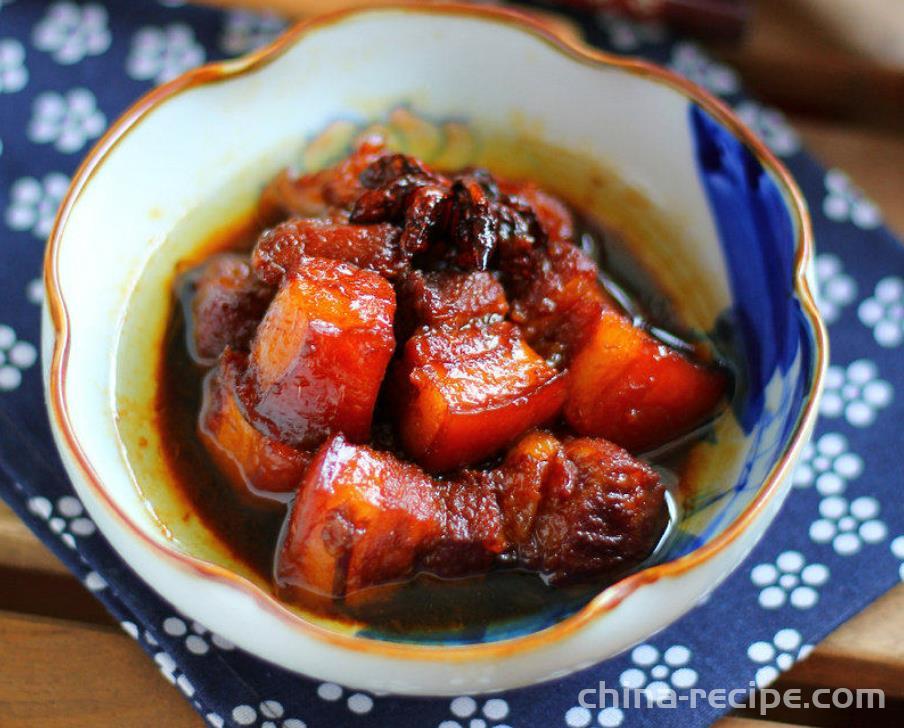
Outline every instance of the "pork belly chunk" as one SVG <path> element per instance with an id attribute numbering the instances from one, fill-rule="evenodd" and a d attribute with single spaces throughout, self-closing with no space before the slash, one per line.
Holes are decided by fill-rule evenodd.
<path id="1" fill-rule="evenodd" d="M 366 588 L 409 578 L 414 574 L 421 555 L 429 545 L 442 534 L 444 527 L 444 505 L 429 476 L 416 466 L 362 445 L 354 445 L 341 435 L 335 435 L 320 448 L 301 483 L 278 549 L 274 574 L 281 589 L 302 590 L 336 598 L 340 598 Z"/>
<path id="2" fill-rule="evenodd" d="M 570 243 L 551 239 L 546 247 L 533 253 L 533 267 L 529 275 L 522 275 L 511 280 L 510 286 L 514 292 L 511 319 L 521 326 L 528 341 L 541 355 L 560 366 L 566 366 L 585 340 L 602 311 L 615 308 L 615 303 L 600 284 L 598 266 L 588 255 Z"/>
<path id="3" fill-rule="evenodd" d="M 272 288 L 258 280 L 254 275 L 247 256 L 229 253 L 212 257 L 199 269 L 188 273 L 188 282 L 194 289 L 186 314 L 189 352 L 194 361 L 204 366 L 212 366 L 227 346 L 245 351 L 274 293 Z"/>
<path id="4" fill-rule="evenodd" d="M 540 572 L 553 584 L 604 575 L 615 577 L 636 566 L 652 553 L 664 530 L 668 515 L 664 500 L 665 491 L 659 476 L 653 469 L 613 443 L 597 438 L 578 438 L 561 442 L 547 433 L 531 433 L 514 447 L 497 473 L 506 527 L 522 565 Z"/>
<path id="5" fill-rule="evenodd" d="M 459 328 L 478 318 L 505 317 L 510 310 L 503 286 L 491 273 L 484 271 L 443 271 L 427 272 L 412 270 L 402 277 L 397 288 L 398 302 L 397 327 L 404 337 L 423 326 L 433 328 L 444 327 Z"/>
<path id="6" fill-rule="evenodd" d="M 302 175 L 298 175 L 287 169 L 282 172 L 263 190 L 260 201 L 260 215 L 264 220 L 273 222 L 292 216 L 311 218 L 335 218 L 338 212 L 350 210 L 356 200 L 364 191 L 360 178 L 361 173 L 374 162 L 386 153 L 385 143 L 381 138 L 373 136 L 361 139 L 349 156 L 333 167 Z"/>
<path id="7" fill-rule="evenodd" d="M 247 355 L 227 349 L 221 357 L 217 367 L 207 374 L 204 382 L 203 399 L 198 422 L 198 432 L 201 440 L 219 471 L 241 495 L 266 495 L 292 492 L 296 489 L 311 456 L 262 433 L 249 419 L 247 397 L 243 392 L 242 380 L 247 364 Z"/>
<path id="8" fill-rule="evenodd" d="M 422 571 L 447 578 L 486 573 L 497 565 L 518 565 L 541 572 L 553 584 L 594 577 L 615 577 L 636 566 L 653 552 L 667 521 L 663 486 L 655 471 L 612 443 L 587 437 L 563 442 L 548 433 L 536 432 L 523 437 L 499 468 L 487 472 L 463 471 L 443 480 L 433 479 L 421 469 L 392 455 L 350 443 L 339 434 L 325 442 L 304 475 L 278 549 L 276 578 L 281 590 L 339 598 L 406 580 Z"/>
<path id="9" fill-rule="evenodd" d="M 374 271 L 387 278 L 395 278 L 408 268 L 409 260 L 399 246 L 400 229 L 388 224 L 358 225 L 315 219 L 292 218 L 264 232 L 258 240 L 252 254 L 252 266 L 257 276 L 269 285 L 278 286 L 287 276 L 295 272 L 307 257 L 320 257 L 353 264 L 359 267 Z"/>
<path id="10" fill-rule="evenodd" d="M 374 407 L 383 378 L 394 348 L 393 323 L 395 296 L 391 285 L 379 275 L 352 265 L 322 258 L 307 258 L 294 273 L 288 276 L 270 306 L 252 343 L 249 361 L 249 370 L 255 414 L 259 424 L 273 437 L 298 448 L 309 449 L 317 446 L 330 434 L 341 431 L 351 441 L 362 442 L 368 438 Z"/>
<path id="11" fill-rule="evenodd" d="M 320 448 L 302 480 L 277 552 L 276 577 L 279 587 L 342 599 L 360 591 L 409 579 L 421 571 L 448 578 L 487 572 L 506 547 L 501 511 L 484 473 L 464 472 L 447 481 L 436 481 L 416 465 L 402 461 L 392 454 L 350 443 L 341 435 L 335 435 Z"/>
<path id="12" fill-rule="evenodd" d="M 515 182 L 499 180 L 499 191 L 506 194 L 514 201 L 519 201 L 527 205 L 532 209 L 548 239 L 557 242 L 574 242 L 575 230 L 573 215 L 565 204 L 559 199 L 543 190 L 536 184 L 532 182 Z"/>
<path id="13" fill-rule="evenodd" d="M 493 567 L 498 557 L 509 550 L 509 543 L 505 535 L 502 510 L 487 473 L 480 471 L 461 471 L 448 479 L 434 481 L 434 488 L 442 502 L 443 518 L 443 527 L 441 532 L 427 543 L 421 558 L 420 568 L 424 571 L 445 578 L 452 578 L 485 573 Z"/>
<path id="14" fill-rule="evenodd" d="M 566 393 L 565 377 L 549 365 L 528 346 L 517 327 L 506 321 L 477 322 L 459 329 L 431 329 L 413 336 L 407 343 L 396 373 L 397 395 L 401 439 L 409 456 L 429 471 L 440 472 L 480 462 L 507 446 L 524 432 L 553 419 L 562 407 Z"/>
<path id="15" fill-rule="evenodd" d="M 726 393 L 728 378 L 724 371 L 693 362 L 682 353 L 664 344 L 617 312 L 610 310 L 602 313 L 591 331 L 590 336 L 571 362 L 568 399 L 564 411 L 566 421 L 579 434 L 606 438 L 634 452 L 650 450 L 677 438 L 713 416 Z"/>

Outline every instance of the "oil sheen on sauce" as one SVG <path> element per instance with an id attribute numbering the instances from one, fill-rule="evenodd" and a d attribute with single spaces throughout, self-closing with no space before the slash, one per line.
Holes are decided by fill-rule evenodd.
<path id="1" fill-rule="evenodd" d="M 424 574 L 403 585 L 386 591 L 387 596 L 367 599 L 362 606 L 313 596 L 300 607 L 330 618 L 361 624 L 371 633 L 385 639 L 411 640 L 440 639 L 450 634 L 463 641 L 480 636 L 488 626 L 530 620 L 542 613 L 544 621 L 565 616 L 581 608 L 612 580 L 597 580 L 571 586 L 549 587 L 537 574 L 515 570 L 500 570 L 481 576 L 446 581 Z M 229 551 L 271 585 L 274 554 L 290 499 L 251 501 L 238 495 L 216 471 L 196 433 L 196 422 L 201 403 L 202 380 L 206 372 L 190 360 L 186 347 L 186 323 L 183 309 L 190 292 L 190 281 L 182 287 L 182 300 L 175 300 L 161 353 L 156 413 L 171 478 L 197 514 Z M 675 347 L 696 349 L 681 336 L 683 328 L 652 275 L 632 258 L 625 244 L 615 235 L 578 214 L 579 245 L 599 262 L 605 273 L 600 281 L 633 318 Z M 645 458 L 660 471 L 667 486 L 670 523 L 655 552 L 644 565 L 654 562 L 667 548 L 680 514 L 680 475 L 688 450 L 708 432 L 704 429 Z M 206 255 L 226 250 L 250 250 L 260 228 L 252 218 L 208 240 L 194 261 L 201 261 Z M 381 429 L 379 411 L 375 413 L 375 429 Z M 374 439 L 383 440 L 378 431 Z"/>

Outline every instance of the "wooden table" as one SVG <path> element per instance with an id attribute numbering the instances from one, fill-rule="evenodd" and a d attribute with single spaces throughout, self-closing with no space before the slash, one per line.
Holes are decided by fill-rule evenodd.
<path id="1" fill-rule="evenodd" d="M 0 724 L 6 728 L 41 726 L 45 728 L 123 726 L 130 728 L 199 728 L 203 723 L 176 689 L 170 686 L 136 644 L 126 636 L 86 590 L 64 568 L 6 507 L 0 503 Z M 826 638 L 808 659 L 781 677 L 779 687 L 809 690 L 819 687 L 879 687 L 887 692 L 888 709 L 868 716 L 871 728 L 895 724 L 904 713 L 904 588 L 901 584 Z M 829 99 L 827 108 L 808 96 L 805 110 L 812 116 L 791 119 L 813 152 L 827 165 L 843 167 L 883 209 L 887 223 L 901 235 L 904 230 L 904 136 L 878 107 L 874 123 L 851 122 L 864 114 L 840 113 L 838 101 Z M 776 0 L 765 2 L 748 41 L 740 48 L 716 50 L 740 67 L 759 93 L 781 101 L 787 85 L 770 86 L 769 79 L 782 76 L 776 65 L 783 52 L 775 46 L 774 28 L 788 29 Z M 771 711 L 765 720 L 743 711 L 719 721 L 718 728 L 777 728 L 782 725 L 864 725 L 865 718 L 840 711 Z M 790 63 L 798 67 L 802 57 L 823 50 L 807 51 L 805 43 L 795 49 Z M 834 123 L 826 119 L 846 117 L 846 123 Z"/>

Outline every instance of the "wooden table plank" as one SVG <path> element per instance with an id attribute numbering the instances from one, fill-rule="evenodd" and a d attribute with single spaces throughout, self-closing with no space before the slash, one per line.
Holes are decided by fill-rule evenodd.
<path id="1" fill-rule="evenodd" d="M 13 611 L 109 625 L 113 622 L 105 609 L 50 551 L 32 533 L 4 503 L 0 500 L 0 610 Z"/>
<path id="2" fill-rule="evenodd" d="M 4 728 L 30 728 L 37 725 L 47 728 L 82 728 L 86 726 L 128 726 L 132 728 L 197 728 L 204 723 L 173 686 L 162 678 L 153 663 L 142 654 L 130 639 L 117 630 L 61 621 L 0 612 L 0 642 L 3 646 L 4 671 L 10 674 L 0 682 L 0 715 Z M 717 723 L 717 728 L 786 728 L 787 724 L 728 716 Z M 116 666 L 115 679 L 111 679 L 111 664 Z"/>
<path id="3" fill-rule="evenodd" d="M 115 628 L 101 628 L 78 623 L 0 612 L 0 644 L 2 648 L 2 679 L 0 683 L 0 723 L 6 728 L 84 728 L 88 726 L 124 726 L 139 728 L 198 728 L 202 721 L 176 689 L 163 679 L 155 666 L 128 637 Z"/>
<path id="4" fill-rule="evenodd" d="M 763 720 L 731 716 L 727 716 L 713 723 L 713 728 L 792 728 L 792 724 L 775 722 L 770 720 Z M 800 726 L 800 724 L 795 725 Z"/>
<path id="5" fill-rule="evenodd" d="M 904 238 L 904 130 L 896 131 L 860 127 L 830 122 L 802 116 L 791 116 L 790 121 L 800 134 L 804 143 L 817 160 L 828 167 L 838 167 L 847 173 L 856 185 L 881 208 L 885 222 L 899 238 Z"/>
<path id="6" fill-rule="evenodd" d="M 841 626 L 820 643 L 809 657 L 783 676 L 784 683 L 813 686 L 860 688 L 878 688 L 884 690 L 889 698 L 904 699 L 904 583 L 893 589 L 852 619 Z"/>
<path id="7" fill-rule="evenodd" d="M 811 0 L 757 0 L 749 27 L 741 44 L 709 45 L 715 54 L 738 70 L 747 85 L 757 96 L 784 109 L 872 126 L 880 126 L 901 131 L 903 122 L 901 110 L 904 100 L 904 70 L 884 66 L 864 53 L 845 47 L 830 28 L 821 26 L 810 5 Z"/>
<path id="8" fill-rule="evenodd" d="M 9 508 L 4 502 L 0 500 L 0 563 L 7 568 L 33 571 L 50 574 L 57 574 L 69 576 L 69 571 L 31 532 L 28 528 Z"/>

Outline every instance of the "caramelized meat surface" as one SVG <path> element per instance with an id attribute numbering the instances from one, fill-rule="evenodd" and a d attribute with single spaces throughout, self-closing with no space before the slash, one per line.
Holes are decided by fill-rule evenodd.
<path id="1" fill-rule="evenodd" d="M 502 465 L 491 473 L 491 481 L 499 494 L 499 502 L 504 513 L 505 529 L 508 540 L 513 543 L 525 545 L 529 543 L 541 508 L 548 495 L 555 489 L 555 485 L 573 476 L 573 469 L 565 458 L 561 443 L 558 439 L 545 431 L 537 430 L 528 433 L 510 448 Z"/>
<path id="2" fill-rule="evenodd" d="M 299 601 L 303 593 L 330 600 L 374 593 L 423 572 L 449 579 L 515 568 L 537 572 L 550 584 L 619 577 L 652 555 L 669 518 L 659 472 L 633 455 L 679 439 L 712 416 L 730 387 L 727 374 L 667 345 L 627 318 L 602 286 L 599 265 L 574 243 L 583 233 L 567 205 L 530 182 L 497 181 L 487 170 L 435 171 L 413 157 L 388 152 L 380 139 L 366 138 L 345 160 L 326 170 L 303 175 L 282 174 L 263 191 L 259 217 L 278 224 L 260 234 L 251 256 L 219 255 L 193 274 L 194 295 L 188 313 L 189 347 L 195 362 L 214 367 L 205 379 L 196 433 L 214 465 L 237 492 L 253 497 L 294 494 L 276 549 L 273 576 L 281 593 Z"/>
<path id="3" fill-rule="evenodd" d="M 419 252 L 425 248 L 430 235 L 444 213 L 449 181 L 441 175 L 429 171 L 419 160 L 399 154 L 391 154 L 376 160 L 361 173 L 360 180 L 365 189 L 352 208 L 350 219 L 357 223 L 370 223 L 385 222 L 402 223 L 405 249 L 410 252 Z"/>
<path id="4" fill-rule="evenodd" d="M 486 473 L 478 471 L 463 471 L 451 479 L 434 482 L 433 486 L 442 501 L 443 527 L 440 534 L 428 542 L 420 562 L 420 570 L 445 578 L 453 578 L 485 573 L 492 568 L 500 556 L 510 551 L 510 545 L 505 535 L 502 509 Z"/>
<path id="5" fill-rule="evenodd" d="M 187 274 L 189 279 L 194 278 L 194 292 L 191 300 L 188 321 L 189 350 L 194 360 L 205 366 L 212 366 L 220 354 L 227 346 L 240 350 L 246 350 L 256 328 L 273 296 L 273 289 L 260 282 L 253 274 L 247 256 L 235 254 L 219 254 L 202 265 L 199 270 Z"/>
<path id="6" fill-rule="evenodd" d="M 279 174 L 263 191 L 260 203 L 261 217 L 268 221 L 275 221 L 290 216 L 310 218 L 336 218 L 343 210 L 348 211 L 364 190 L 359 176 L 370 165 L 385 155 L 385 142 L 380 137 L 367 137 L 358 142 L 350 156 L 334 167 L 309 174 L 298 176 L 287 170 Z"/>
<path id="7" fill-rule="evenodd" d="M 329 434 L 340 431 L 353 441 L 367 441 L 377 395 L 395 345 L 392 326 L 396 298 L 390 284 L 377 274 L 351 265 L 321 258 L 308 258 L 294 273 L 288 276 L 270 306 L 251 345 L 249 372 L 257 421 L 270 435 L 288 444 L 302 448 L 316 447 Z"/>
<path id="8" fill-rule="evenodd" d="M 399 246 L 399 229 L 389 224 L 357 225 L 313 219 L 292 218 L 265 232 L 260 236 L 252 254 L 252 266 L 257 277 L 269 285 L 277 286 L 289 275 L 297 270 L 306 257 L 320 257 L 349 263 L 374 271 L 387 278 L 395 278 L 408 267 L 408 259 Z"/>
<path id="9" fill-rule="evenodd" d="M 550 366 L 526 344 L 518 328 L 505 320 L 484 324 L 477 323 L 458 329 L 432 329 L 414 336 L 407 343 L 396 373 L 398 385 L 399 430 L 405 449 L 409 456 L 428 470 L 438 472 L 477 463 L 499 451 L 527 430 L 551 420 L 561 410 L 566 392 L 565 377 Z"/>
<path id="10" fill-rule="evenodd" d="M 285 493 L 296 489 L 310 459 L 309 455 L 263 433 L 254 426 L 247 415 L 249 406 L 243 395 L 242 379 L 247 365 L 247 355 L 227 349 L 221 357 L 218 366 L 205 377 L 203 402 L 198 424 L 199 436 L 211 458 L 221 472 L 240 494 Z"/>
<path id="11" fill-rule="evenodd" d="M 724 371 L 692 362 L 684 355 L 660 342 L 617 312 L 610 310 L 601 315 L 584 345 L 571 362 L 568 399 L 564 413 L 567 422 L 577 433 L 606 438 L 635 452 L 650 450 L 677 438 L 712 416 L 726 392 L 728 381 Z"/>
<path id="12" fill-rule="evenodd" d="M 564 443 L 540 431 L 521 440 L 500 468 L 490 472 L 465 471 L 452 479 L 436 482 L 416 466 L 364 446 L 352 445 L 339 434 L 323 445 L 306 473 L 290 515 L 277 558 L 276 575 L 281 589 L 301 589 L 338 599 L 367 588 L 410 578 L 418 570 L 449 578 L 485 572 L 500 562 L 541 571 L 554 583 L 585 577 L 622 573 L 651 554 L 665 527 L 664 489 L 656 472 L 617 446 L 601 440 L 579 439 Z"/>
<path id="13" fill-rule="evenodd" d="M 516 183 L 499 181 L 499 189 L 511 199 L 517 202 L 520 207 L 529 207 L 532 211 L 543 230 L 548 240 L 558 242 L 575 242 L 574 218 L 567 206 L 554 196 L 544 191 L 533 182 L 522 182 Z"/>
<path id="14" fill-rule="evenodd" d="M 463 270 L 488 270 L 495 260 L 508 260 L 510 268 L 518 261 L 523 264 L 530 251 L 544 243 L 546 235 L 533 209 L 525 199 L 500 194 L 496 181 L 486 170 L 474 169 L 448 176 L 429 170 L 420 160 L 396 154 L 384 156 L 371 164 L 361 175 L 360 180 L 367 189 L 358 199 L 350 213 L 350 221 L 357 223 L 391 222 L 402 226 L 401 247 L 408 253 L 428 253 L 432 260 L 452 264 Z"/>
<path id="15" fill-rule="evenodd" d="M 278 552 L 275 569 L 277 583 L 284 590 L 300 589 L 339 598 L 364 588 L 411 577 L 425 547 L 443 532 L 442 501 L 428 476 L 415 465 L 401 461 L 392 455 L 349 443 L 342 435 L 336 435 L 321 447 L 306 473 L 291 511 Z"/>
<path id="16" fill-rule="evenodd" d="M 514 451 L 515 458 L 507 460 L 502 472 L 511 474 L 524 494 L 531 491 L 530 482 L 542 495 L 534 516 L 530 536 L 518 542 L 520 560 L 523 564 L 544 574 L 554 584 L 601 574 L 620 575 L 643 560 L 652 553 L 664 530 L 667 520 L 663 487 L 657 473 L 621 448 L 602 439 L 581 438 L 567 441 L 558 448 L 548 442 L 535 440 L 524 444 L 526 450 Z M 526 512 L 523 508 L 518 511 L 523 522 Z"/>
<path id="17" fill-rule="evenodd" d="M 532 275 L 515 283 L 517 294 L 513 301 L 511 318 L 521 326 L 528 341 L 546 358 L 558 364 L 566 364 L 581 345 L 603 311 L 614 308 L 615 304 L 599 283 L 599 268 L 585 253 L 570 243 L 551 239 L 547 247 L 532 254 Z"/>
<path id="18" fill-rule="evenodd" d="M 504 317 L 508 313 L 509 307 L 503 287 L 491 273 L 483 271 L 450 271 L 428 272 L 412 270 L 403 277 L 398 287 L 398 310 L 397 317 L 398 329 L 406 335 L 423 326 L 434 328 L 441 327 L 460 328 L 474 319 L 493 316 Z"/>

